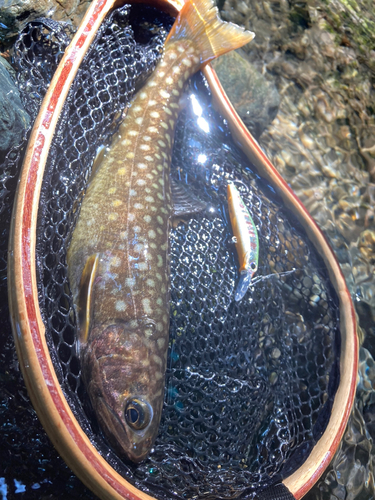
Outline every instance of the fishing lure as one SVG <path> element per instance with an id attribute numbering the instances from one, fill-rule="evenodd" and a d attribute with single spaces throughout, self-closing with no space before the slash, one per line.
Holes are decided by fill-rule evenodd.
<path id="1" fill-rule="evenodd" d="M 227 187 L 228 206 L 232 228 L 235 239 L 235 244 L 238 256 L 240 277 L 235 293 L 235 301 L 241 301 L 251 283 L 252 278 L 258 269 L 259 247 L 259 242 L 257 230 L 254 222 L 245 204 L 242 199 L 238 190 L 233 183 L 229 183 Z"/>
<path id="2" fill-rule="evenodd" d="M 186 81 L 209 61 L 252 40 L 253 34 L 233 24 L 222 21 L 212 0 L 188 0 L 180 12 L 165 43 L 164 54 L 150 79 L 134 98 L 112 144 L 93 174 L 88 187 L 68 252 L 69 278 L 77 313 L 82 373 L 86 388 L 98 420 L 109 441 L 116 450 L 136 463 L 146 457 L 154 442 L 158 432 L 164 398 L 165 373 L 169 339 L 169 293 L 170 283 L 168 234 L 171 216 L 185 212 L 178 209 L 170 179 L 170 162 L 180 98 Z"/>

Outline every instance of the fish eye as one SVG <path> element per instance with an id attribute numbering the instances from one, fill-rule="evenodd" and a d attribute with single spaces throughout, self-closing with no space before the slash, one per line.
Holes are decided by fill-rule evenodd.
<path id="1" fill-rule="evenodd" d="M 149 424 L 151 415 L 150 408 L 148 404 L 143 401 L 139 399 L 133 399 L 127 403 L 125 409 L 125 417 L 126 421 L 131 428 L 135 430 L 141 430 L 145 428 Z"/>

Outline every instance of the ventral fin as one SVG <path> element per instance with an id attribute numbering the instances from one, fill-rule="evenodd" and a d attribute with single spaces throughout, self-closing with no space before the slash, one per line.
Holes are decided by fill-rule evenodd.
<path id="1" fill-rule="evenodd" d="M 186 185 L 171 178 L 171 188 L 173 209 L 173 216 L 176 218 L 183 218 L 188 215 L 204 211 L 207 207 L 207 203 L 201 201 L 193 194 L 191 192 Z"/>
<path id="2" fill-rule="evenodd" d="M 93 286 L 99 262 L 99 254 L 95 254 L 90 256 L 87 260 L 82 273 L 80 282 L 78 298 L 77 302 L 78 308 L 79 332 L 79 341 L 83 344 L 87 342 L 88 338 L 93 301 Z"/>

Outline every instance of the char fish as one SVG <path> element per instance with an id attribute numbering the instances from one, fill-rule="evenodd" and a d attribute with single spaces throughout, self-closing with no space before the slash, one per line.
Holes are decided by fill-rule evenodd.
<path id="1" fill-rule="evenodd" d="M 232 24 L 221 21 L 211 0 L 188 0 L 179 14 L 166 41 L 163 56 L 150 79 L 134 98 L 114 140 L 90 180 L 67 256 L 70 282 L 77 315 L 81 365 L 84 383 L 100 425 L 108 440 L 118 453 L 135 462 L 143 460 L 149 452 L 158 432 L 164 397 L 165 372 L 169 338 L 169 294 L 170 278 L 168 248 L 169 223 L 174 213 L 181 213 L 171 196 L 170 165 L 175 126 L 179 111 L 179 102 L 186 80 L 210 60 L 251 40 L 254 35 Z"/>

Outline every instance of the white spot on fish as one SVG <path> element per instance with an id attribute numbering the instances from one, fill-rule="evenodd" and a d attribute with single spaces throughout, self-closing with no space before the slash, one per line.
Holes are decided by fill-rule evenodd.
<path id="1" fill-rule="evenodd" d="M 131 213 L 128 214 L 128 219 L 130 222 L 134 221 L 135 217 L 135 215 Z"/>
<path id="2" fill-rule="evenodd" d="M 157 101 L 153 100 L 149 100 L 148 103 L 149 106 L 153 106 L 157 104 Z"/>
<path id="3" fill-rule="evenodd" d="M 135 244 L 133 248 L 136 253 L 139 253 L 143 250 L 144 246 L 144 245 L 140 243 L 136 243 L 138 244 Z"/>
<path id="4" fill-rule="evenodd" d="M 172 103 L 171 102 L 170 107 L 175 109 L 179 109 L 180 106 L 176 103 Z"/>
<path id="5" fill-rule="evenodd" d="M 122 141 L 121 144 L 121 145 L 125 146 L 129 146 L 131 143 L 132 142 L 128 139 L 126 139 Z"/>
<path id="6" fill-rule="evenodd" d="M 149 87 L 154 87 L 158 85 L 158 84 L 155 80 L 151 80 L 148 84 Z"/>
<path id="7" fill-rule="evenodd" d="M 180 74 L 181 73 L 181 69 L 177 66 L 174 66 L 172 70 L 172 72 L 176 74 Z"/>
<path id="8" fill-rule="evenodd" d="M 178 52 L 183 53 L 185 52 L 185 48 L 181 45 L 178 45 L 177 48 Z"/>
<path id="9" fill-rule="evenodd" d="M 108 220 L 110 221 L 114 221 L 118 219 L 119 215 L 116 213 L 110 213 L 108 216 Z"/>
<path id="10" fill-rule="evenodd" d="M 158 346 L 161 350 L 164 347 L 165 343 L 165 339 L 163 338 L 159 338 L 157 341 Z"/>
<path id="11" fill-rule="evenodd" d="M 178 82 L 177 83 L 179 88 L 182 89 L 184 84 L 182 80 L 178 80 Z"/>
<path id="12" fill-rule="evenodd" d="M 145 221 L 146 222 L 148 223 L 151 222 L 152 219 L 150 215 L 145 215 L 143 218 Z"/>
<path id="13" fill-rule="evenodd" d="M 165 138 L 166 138 L 169 144 L 171 144 L 171 138 L 169 134 L 165 134 Z"/>
<path id="14" fill-rule="evenodd" d="M 159 304 L 160 306 L 163 305 L 163 300 L 159 297 L 156 302 L 158 306 Z"/>
<path id="15" fill-rule="evenodd" d="M 140 226 L 134 226 L 133 229 L 134 232 L 137 233 L 141 231 L 141 230 Z"/>
<path id="16" fill-rule="evenodd" d="M 163 265 L 163 257 L 161 255 L 157 255 L 157 267 L 162 267 Z"/>
<path id="17" fill-rule="evenodd" d="M 164 224 L 163 218 L 162 217 L 158 215 L 157 218 L 157 222 L 158 220 L 159 224 L 162 224 L 160 225 Z"/>
<path id="18" fill-rule="evenodd" d="M 116 188 L 114 187 L 112 187 L 108 189 L 107 193 L 111 195 L 111 194 L 115 194 L 116 192 Z"/>
<path id="19" fill-rule="evenodd" d="M 172 115 L 172 113 L 170 109 L 166 107 L 167 108 L 164 108 L 165 113 L 169 114 L 167 115 Z"/>
<path id="20" fill-rule="evenodd" d="M 140 149 L 144 151 L 148 151 L 150 150 L 150 146 L 146 144 L 142 144 L 140 147 Z"/>
<path id="21" fill-rule="evenodd" d="M 152 314 L 152 309 L 150 305 L 150 300 L 147 298 L 143 298 L 145 299 L 142 299 L 143 308 L 145 313 L 148 314 Z"/>
<path id="22" fill-rule="evenodd" d="M 117 174 L 121 176 L 125 175 L 127 170 L 125 167 L 122 167 L 117 170 Z"/>
<path id="23" fill-rule="evenodd" d="M 162 364 L 162 359 L 158 356 L 154 354 L 153 356 L 152 354 L 152 357 L 155 362 L 156 363 L 161 366 Z"/>
<path id="24" fill-rule="evenodd" d="M 135 278 L 126 278 L 125 281 L 125 285 L 131 288 L 135 286 L 136 285 L 136 281 Z"/>
<path id="25" fill-rule="evenodd" d="M 112 204 L 115 207 L 121 206 L 123 202 L 121 200 L 117 199 L 113 201 Z"/>
<path id="26" fill-rule="evenodd" d="M 155 201 L 153 197 L 151 196 L 147 196 L 145 199 L 146 201 L 151 203 Z"/>
<path id="27" fill-rule="evenodd" d="M 168 129 L 169 127 L 167 123 L 163 122 L 160 123 L 160 124 L 164 129 Z"/>
<path id="28" fill-rule="evenodd" d="M 140 203 L 135 203 L 134 206 L 134 208 L 138 210 L 141 210 L 145 207 Z"/>
<path id="29" fill-rule="evenodd" d="M 137 196 L 137 192 L 133 189 L 130 189 L 129 192 L 129 196 Z"/>
<path id="30" fill-rule="evenodd" d="M 172 84 L 173 82 L 173 80 L 170 76 L 165 79 L 167 80 L 165 80 L 168 85 Z"/>
<path id="31" fill-rule="evenodd" d="M 143 179 L 138 179 L 136 182 L 137 185 L 142 186 L 146 184 L 146 181 Z"/>
<path id="32" fill-rule="evenodd" d="M 146 271 L 148 268 L 149 267 L 147 263 L 145 262 L 140 262 L 138 265 L 139 270 L 144 271 Z"/>
<path id="33" fill-rule="evenodd" d="M 151 140 L 151 137 L 149 136 L 143 136 L 143 140 L 147 142 Z"/>
<path id="34" fill-rule="evenodd" d="M 142 107 L 138 105 L 136 106 L 134 106 L 133 109 L 134 112 L 138 112 L 142 111 Z"/>
<path id="35" fill-rule="evenodd" d="M 157 195 L 158 198 L 163 201 L 164 199 L 164 195 L 163 194 L 158 192 Z"/>
<path id="36" fill-rule="evenodd" d="M 116 300 L 115 308 L 117 311 L 122 312 L 126 310 L 126 305 L 124 301 L 120 300 L 118 300 L 117 302 Z"/>
<path id="37" fill-rule="evenodd" d="M 179 91 L 177 89 L 173 89 L 172 92 L 173 95 L 178 96 L 180 95 Z"/>
<path id="38" fill-rule="evenodd" d="M 155 287 L 155 281 L 151 279 L 147 279 L 146 284 L 147 282 L 147 285 L 151 287 Z"/>
<path id="39" fill-rule="evenodd" d="M 160 114 L 158 112 L 154 111 L 153 110 L 150 114 L 151 117 L 154 118 L 159 118 L 160 116 Z"/>
<path id="40" fill-rule="evenodd" d="M 128 133 L 129 136 L 138 136 L 139 134 L 139 132 L 134 130 L 130 130 Z"/>
<path id="41" fill-rule="evenodd" d="M 126 158 L 131 159 L 133 159 L 135 155 L 134 152 L 129 152 L 126 154 Z"/>
<path id="42" fill-rule="evenodd" d="M 138 163 L 137 166 L 139 169 L 146 169 L 147 167 L 147 165 L 143 163 Z"/>
<path id="43" fill-rule="evenodd" d="M 147 98 L 147 94 L 146 92 L 142 92 L 139 94 L 139 98 L 143 100 Z"/>
<path id="44" fill-rule="evenodd" d="M 170 51 L 168 54 L 170 59 L 173 60 L 175 60 L 177 57 L 177 53 L 173 51 Z"/>
<path id="45" fill-rule="evenodd" d="M 143 121 L 143 117 L 139 117 L 135 119 L 135 123 L 139 125 L 141 125 Z"/>
<path id="46" fill-rule="evenodd" d="M 109 263 L 109 265 L 115 267 L 119 267 L 121 263 L 121 259 L 118 257 L 116 256 L 112 258 L 111 259 Z"/>
<path id="47" fill-rule="evenodd" d="M 191 67 L 192 65 L 191 61 L 189 59 L 185 58 L 182 60 L 182 64 L 183 64 L 188 67 Z"/>
<path id="48" fill-rule="evenodd" d="M 170 94 L 163 89 L 162 88 L 159 92 L 160 96 L 166 99 L 170 98 Z"/>
<path id="49" fill-rule="evenodd" d="M 127 231 L 122 231 L 124 232 L 120 232 L 120 238 L 123 239 L 127 239 L 128 235 Z"/>
<path id="50" fill-rule="evenodd" d="M 153 239 L 156 237 L 156 234 L 154 230 L 149 230 L 148 232 L 148 236 Z"/>
<path id="51" fill-rule="evenodd" d="M 146 129 L 151 133 L 157 133 L 158 131 L 158 130 L 155 126 L 151 126 Z"/>
<path id="52" fill-rule="evenodd" d="M 166 147 L 166 143 L 161 140 L 159 140 L 157 141 L 160 146 L 162 147 Z"/>
<path id="53" fill-rule="evenodd" d="M 148 155 L 144 157 L 145 160 L 149 162 L 153 161 L 153 160 L 152 156 L 151 156 Z"/>

